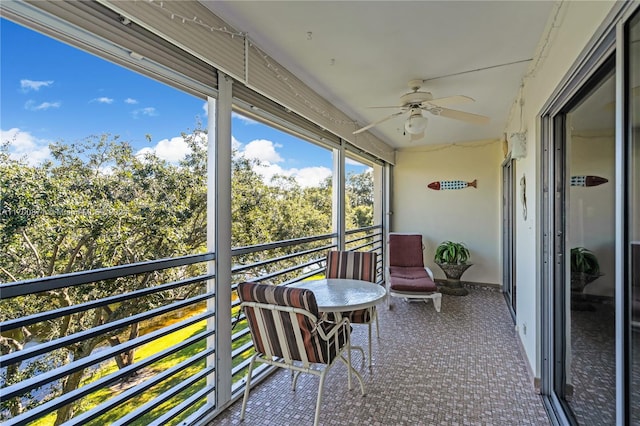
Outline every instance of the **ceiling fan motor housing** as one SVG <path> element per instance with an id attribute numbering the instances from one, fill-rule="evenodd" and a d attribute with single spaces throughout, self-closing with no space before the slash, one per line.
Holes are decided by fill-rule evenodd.
<path id="1" fill-rule="evenodd" d="M 413 92 L 403 95 L 400 99 L 400 101 L 403 106 L 418 106 L 424 102 L 432 100 L 433 98 L 432 94 L 428 92 Z"/>

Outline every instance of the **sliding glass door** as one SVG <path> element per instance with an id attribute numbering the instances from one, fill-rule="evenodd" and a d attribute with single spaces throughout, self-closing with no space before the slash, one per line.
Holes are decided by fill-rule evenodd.
<path id="1" fill-rule="evenodd" d="M 626 74 L 628 78 L 624 89 L 626 94 L 628 109 L 628 151 L 629 179 L 627 211 L 628 226 L 627 231 L 629 258 L 628 269 L 629 269 L 627 290 L 630 315 L 629 327 L 628 366 L 630 372 L 628 385 L 629 391 L 628 404 L 630 424 L 640 424 L 640 10 L 629 22 L 626 33 L 627 43 Z"/>
<path id="2" fill-rule="evenodd" d="M 508 158 L 503 164 L 502 175 L 503 181 L 502 185 L 503 195 L 503 209 L 502 213 L 503 223 L 503 292 L 514 321 L 516 316 L 516 297 L 515 260 L 515 183 L 515 160 Z M 524 184 L 524 174 L 520 186 L 521 196 L 524 196 L 523 191 L 525 191 Z"/>
<path id="3" fill-rule="evenodd" d="M 541 388 L 550 413 L 560 424 L 599 425 L 640 425 L 640 10 L 629 7 L 610 27 L 565 90 L 560 92 L 542 116 L 544 156 L 543 161 L 545 189 L 543 193 L 543 270 L 542 343 L 543 363 Z"/>
<path id="4" fill-rule="evenodd" d="M 616 415 L 615 288 L 615 190 L 616 186 L 615 137 L 615 87 L 614 62 L 612 57 L 599 69 L 581 91 L 567 105 L 566 109 L 558 118 L 563 137 L 562 149 L 563 155 L 556 158 L 558 170 L 561 202 L 557 204 L 556 223 L 562 237 L 558 239 L 556 248 L 560 259 L 566 259 L 558 270 L 554 284 L 557 297 L 555 307 L 558 330 L 556 357 L 561 367 L 556 375 L 554 389 L 557 395 L 564 401 L 579 424 L 615 424 Z"/>

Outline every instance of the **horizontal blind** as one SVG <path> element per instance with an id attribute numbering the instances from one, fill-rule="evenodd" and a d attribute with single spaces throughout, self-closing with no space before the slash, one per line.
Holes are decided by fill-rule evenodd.
<path id="1" fill-rule="evenodd" d="M 99 0 L 103 4 L 161 37 L 188 53 L 204 61 L 233 78 L 241 81 L 245 80 L 245 37 L 227 24 L 199 2 L 193 0 L 175 1 L 161 1 L 137 0 L 133 1 Z"/>
<path id="2" fill-rule="evenodd" d="M 246 115 L 256 118 L 263 118 L 267 120 L 269 124 L 275 124 L 282 130 L 307 139 L 313 139 L 328 148 L 334 148 L 340 145 L 340 138 L 334 134 L 324 129 L 283 106 L 263 96 L 239 82 L 235 82 L 232 89 L 233 97 L 239 101 L 235 103 L 245 108 L 243 111 Z"/>
<path id="3" fill-rule="evenodd" d="M 194 95 L 217 96 L 211 91 L 217 87 L 217 69 L 240 82 L 246 90 L 238 88 L 236 97 L 250 103 L 256 102 L 256 93 L 279 106 L 270 111 L 275 116 L 281 115 L 283 108 L 296 114 L 286 117 L 303 128 L 320 128 L 320 135 L 331 133 L 375 157 L 393 164 L 395 160 L 395 150 L 368 131 L 353 135 L 358 126 L 353 120 L 319 95 L 256 46 L 242 34 L 226 23 L 196 0 L 175 1 L 143 0 L 121 1 L 110 0 L 88 1 L 49 1 L 27 0 L 26 4 L 60 18 L 86 31 L 85 39 L 93 34 L 133 53 L 133 56 L 124 56 L 102 51 L 79 36 L 75 37 L 63 34 L 50 34 L 126 66 L 138 70 L 167 83 L 180 86 Z M 192 81 L 200 82 L 204 87 L 169 77 L 161 70 L 151 71 L 143 60 L 135 61 L 140 55 L 176 73 L 187 76 Z M 302 118 L 312 122 L 304 125 L 297 118 Z"/>
<path id="4" fill-rule="evenodd" d="M 194 0 L 175 1 L 143 0 L 129 1 L 101 0 L 99 1 L 220 70 L 252 90 L 315 124 L 378 158 L 391 163 L 395 162 L 394 149 L 369 132 L 352 135 L 359 126 L 345 114 L 323 98 L 261 50 L 242 33 L 228 24 L 199 2 Z M 236 97 L 250 103 L 256 101 L 249 90 L 237 90 Z M 210 7 L 215 10 L 216 2 L 209 2 Z M 278 111 L 274 110 L 272 114 L 277 115 Z"/>
<path id="5" fill-rule="evenodd" d="M 31 0 L 23 2 L 2 2 L 3 15 L 11 19 L 79 48 L 139 72 L 200 97 L 216 95 L 217 75 L 214 67 L 188 54 L 133 22 L 123 23 L 121 15 L 96 2 L 86 1 L 36 1 Z"/>

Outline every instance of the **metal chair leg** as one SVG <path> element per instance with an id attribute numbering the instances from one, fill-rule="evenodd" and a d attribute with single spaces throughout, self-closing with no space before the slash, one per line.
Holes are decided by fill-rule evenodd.
<path id="1" fill-rule="evenodd" d="M 371 368 L 372 366 L 372 326 L 371 322 L 369 322 L 368 327 L 368 346 L 369 352 L 368 367 Z"/>
<path id="2" fill-rule="evenodd" d="M 257 354 L 254 354 L 251 359 L 248 370 L 247 374 L 247 378 L 242 405 L 240 417 L 240 420 L 244 420 L 246 407 L 250 390 L 251 378 L 254 365 Z"/>

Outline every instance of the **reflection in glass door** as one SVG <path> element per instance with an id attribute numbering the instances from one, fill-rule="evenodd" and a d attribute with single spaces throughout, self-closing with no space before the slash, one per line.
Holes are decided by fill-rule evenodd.
<path id="1" fill-rule="evenodd" d="M 541 390 L 553 424 L 592 425 L 640 425 L 640 8 L 637 2 L 620 2 L 621 7 L 629 7 L 609 27 L 588 60 L 542 114 L 543 168 L 542 203 L 542 297 L 542 371 Z"/>
<path id="2" fill-rule="evenodd" d="M 556 342 L 556 358 L 559 362 L 554 386 L 556 394 L 561 399 L 578 424 L 614 425 L 616 416 L 615 255 L 615 190 L 616 186 L 615 159 L 615 86 L 614 63 L 612 58 L 593 76 L 584 89 L 571 100 L 559 121 L 564 129 L 564 154 L 556 159 L 561 178 L 562 200 L 556 213 L 557 229 L 561 230 L 556 249 L 564 261 L 555 281 L 557 298 L 555 318 L 559 338 Z"/>
<path id="3" fill-rule="evenodd" d="M 631 314 L 630 328 L 629 363 L 630 372 L 629 395 L 629 412 L 630 424 L 640 424 L 640 12 L 637 12 L 628 24 L 627 41 L 627 65 L 628 83 L 626 89 L 628 102 L 629 144 L 629 183 L 628 192 L 629 198 L 627 216 L 628 227 L 627 231 L 630 250 L 630 268 L 628 293 L 630 298 L 629 303 Z"/>

